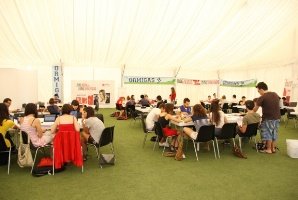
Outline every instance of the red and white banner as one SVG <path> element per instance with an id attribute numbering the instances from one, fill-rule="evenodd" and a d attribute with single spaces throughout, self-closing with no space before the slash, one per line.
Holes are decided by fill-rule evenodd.
<path id="1" fill-rule="evenodd" d="M 114 81 L 100 81 L 80 80 L 73 80 L 71 84 L 71 93 L 72 99 L 74 99 L 78 100 L 80 104 L 83 104 L 94 105 L 97 103 L 100 105 L 107 105 L 113 103 L 111 100 L 114 100 Z"/>
<path id="2" fill-rule="evenodd" d="M 184 84 L 199 85 L 217 84 L 219 84 L 219 80 L 195 80 L 189 79 L 179 78 L 178 80 L 177 78 L 177 83 Z"/>
<path id="3" fill-rule="evenodd" d="M 288 81 L 286 78 L 285 83 L 285 85 L 283 93 L 283 97 L 284 95 L 289 103 L 290 100 L 292 90 L 293 82 L 294 81 Z"/>

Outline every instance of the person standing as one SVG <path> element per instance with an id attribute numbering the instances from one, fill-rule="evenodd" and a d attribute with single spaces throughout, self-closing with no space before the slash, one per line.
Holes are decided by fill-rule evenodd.
<path id="1" fill-rule="evenodd" d="M 172 87 L 171 90 L 171 94 L 169 95 L 171 103 L 175 104 L 176 96 L 176 92 L 174 87 Z"/>
<path id="2" fill-rule="evenodd" d="M 266 149 L 262 151 L 262 152 L 270 154 L 276 152 L 276 142 L 278 135 L 278 131 L 280 120 L 281 114 L 280 116 L 279 100 L 279 96 L 274 92 L 272 92 L 268 91 L 268 87 L 266 83 L 262 82 L 259 82 L 256 87 L 258 91 L 258 92 L 261 96 L 257 99 L 256 104 L 253 110 L 254 110 L 255 113 L 257 111 L 259 107 L 262 107 L 262 120 L 260 128 L 261 128 L 261 136 L 262 140 L 266 143 Z"/>

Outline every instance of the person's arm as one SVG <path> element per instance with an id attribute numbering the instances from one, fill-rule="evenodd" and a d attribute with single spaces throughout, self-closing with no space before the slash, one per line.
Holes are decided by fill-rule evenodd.
<path id="1" fill-rule="evenodd" d="M 179 123 L 180 121 L 181 123 L 181 118 L 179 117 L 174 116 L 170 114 L 167 114 L 165 118 Z"/>
<path id="2" fill-rule="evenodd" d="M 89 129 L 86 124 L 86 119 L 83 119 L 82 121 L 82 125 L 83 131 L 87 134 L 89 134 Z M 87 121 L 87 123 L 88 123 L 88 122 Z"/>
<path id="3" fill-rule="evenodd" d="M 58 122 L 60 119 L 60 117 L 57 117 L 54 123 L 51 127 L 51 133 L 54 134 L 55 134 L 57 130 Z"/>
<path id="4" fill-rule="evenodd" d="M 247 127 L 246 123 L 245 125 L 239 126 L 239 129 L 241 133 L 245 133 L 247 128 Z"/>
<path id="5" fill-rule="evenodd" d="M 39 119 L 37 118 L 35 118 L 35 119 L 32 126 L 36 128 L 37 134 L 40 139 L 45 131 L 45 129 L 41 127 L 41 123 Z"/>
<path id="6" fill-rule="evenodd" d="M 183 120 L 185 123 L 192 121 L 192 118 L 190 117 L 188 117 Z"/>
<path id="7" fill-rule="evenodd" d="M 225 124 L 228 123 L 226 116 L 224 116 L 224 122 Z"/>
<path id="8" fill-rule="evenodd" d="M 77 132 L 81 131 L 80 130 L 79 124 L 78 123 L 76 117 L 74 117 L 74 127 Z"/>
<path id="9" fill-rule="evenodd" d="M 257 112 L 259 108 L 258 104 L 257 106 L 256 104 L 253 109 L 254 112 Z"/>

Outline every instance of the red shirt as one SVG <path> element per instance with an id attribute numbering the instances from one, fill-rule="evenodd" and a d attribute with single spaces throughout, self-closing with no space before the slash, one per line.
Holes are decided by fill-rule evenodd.
<path id="1" fill-rule="evenodd" d="M 174 101 L 176 98 L 176 93 L 171 93 L 170 98 L 171 101 Z"/>

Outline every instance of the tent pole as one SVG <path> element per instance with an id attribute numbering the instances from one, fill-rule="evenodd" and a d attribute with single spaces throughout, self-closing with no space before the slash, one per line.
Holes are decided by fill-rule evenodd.
<path id="1" fill-rule="evenodd" d="M 217 86 L 217 95 L 216 93 L 217 98 L 219 98 L 220 88 L 220 72 L 218 69 L 217 73 L 217 77 L 219 81 L 219 84 Z"/>

